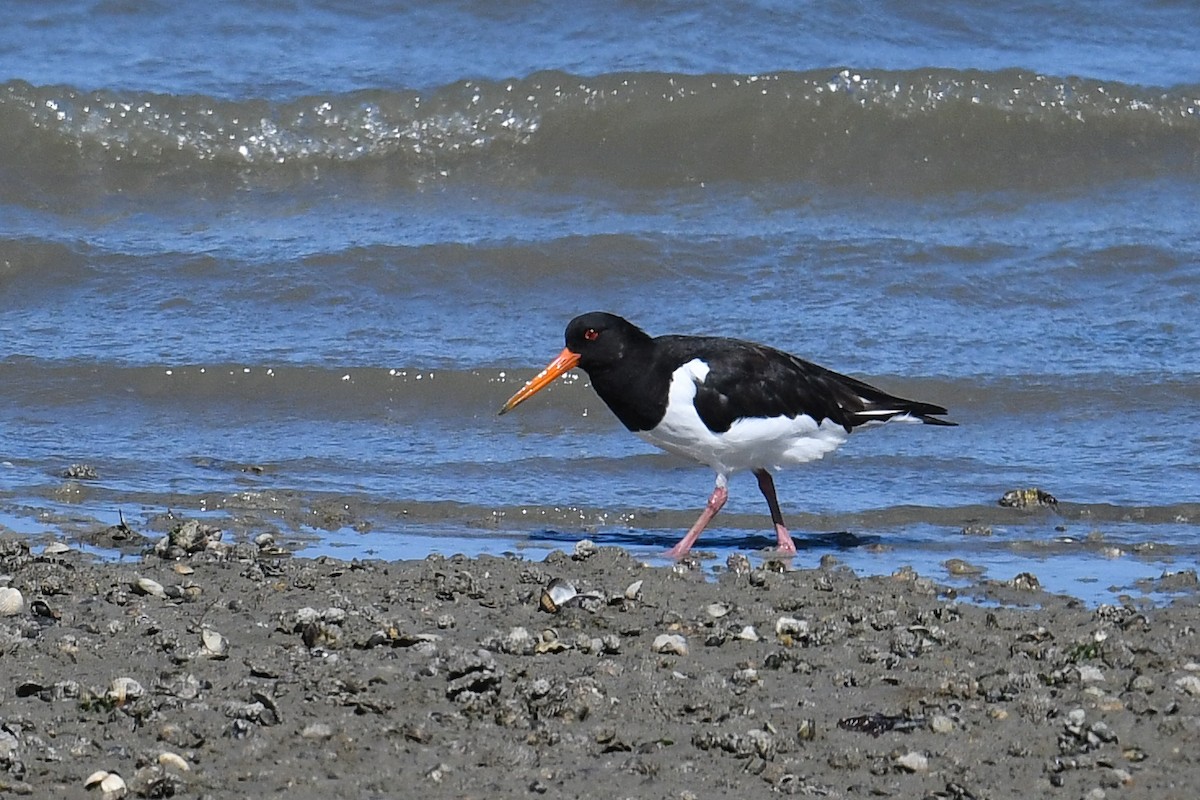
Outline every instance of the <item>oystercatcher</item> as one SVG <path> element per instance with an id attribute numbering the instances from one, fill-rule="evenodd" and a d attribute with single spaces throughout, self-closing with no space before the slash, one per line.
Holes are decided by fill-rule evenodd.
<path id="1" fill-rule="evenodd" d="M 699 519 L 666 555 L 675 558 L 685 555 L 728 498 L 727 481 L 736 471 L 751 470 L 767 502 L 781 552 L 794 555 L 796 548 L 781 515 L 771 471 L 818 459 L 840 446 L 854 429 L 896 420 L 948 426 L 957 424 L 937 417 L 948 412 L 942 406 L 895 397 L 862 382 L 768 346 L 730 338 L 672 335 L 653 337 L 623 318 L 601 311 L 575 317 L 565 329 L 565 350 L 502 406 L 499 413 L 507 413 L 576 365 L 588 374 L 595 391 L 627 428 L 661 449 L 704 463 L 716 471 L 716 484 Z"/>

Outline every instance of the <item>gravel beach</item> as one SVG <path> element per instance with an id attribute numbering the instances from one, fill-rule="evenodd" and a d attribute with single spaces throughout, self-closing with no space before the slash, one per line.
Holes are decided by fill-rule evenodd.
<path id="1" fill-rule="evenodd" d="M 226 544 L 197 522 L 182 522 L 140 559 L 104 564 L 66 546 L 33 547 L 14 533 L 0 538 L 0 797 L 99 797 L 483 798 L 504 797 L 695 798 L 789 794 L 826 797 L 1065 798 L 1200 797 L 1200 615 L 1194 583 L 1166 608 L 1131 603 L 1096 607 L 1042 592 L 1031 578 L 1006 585 L 980 584 L 969 599 L 899 566 L 891 577 L 861 578 L 829 557 L 818 568 L 732 558 L 718 569 L 645 567 L 619 549 L 583 544 L 537 563 L 497 557 L 443 557 L 395 562 L 293 558 L 270 542 Z"/>

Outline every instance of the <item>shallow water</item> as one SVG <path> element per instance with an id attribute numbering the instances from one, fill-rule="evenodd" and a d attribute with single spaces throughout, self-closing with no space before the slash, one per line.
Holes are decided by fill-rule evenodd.
<path id="1" fill-rule="evenodd" d="M 168 509 L 227 516 L 239 534 L 276 526 L 314 548 L 418 558 L 430 551 L 538 553 L 589 536 L 652 557 L 688 527 L 711 488 L 711 474 L 655 452 L 623 431 L 578 375 L 500 419 L 498 405 L 560 349 L 564 323 L 586 309 L 616 310 L 654 333 L 713 333 L 761 340 L 902 394 L 948 406 L 958 429 L 886 428 L 857 435 L 831 459 L 782 474 L 779 499 L 809 561 L 829 553 L 868 573 L 909 563 L 936 575 L 947 558 L 964 558 L 1000 580 L 1028 570 L 1052 587 L 1094 598 L 1166 570 L 1196 568 L 1200 448 L 1200 222 L 1200 60 L 1191 35 L 1200 19 L 1189 5 L 1028 4 L 1017 13 L 964 1 L 936 16 L 904 7 L 778 9 L 767 3 L 652 11 L 605 5 L 496 11 L 488 4 L 217 4 L 208 10 L 80 2 L 15 5 L 0 35 L 0 497 L 5 527 L 39 529 L 45 511 L 92 525 L 143 521 Z M 765 506 L 749 479 L 734 478 L 728 510 L 700 545 L 718 554 L 770 545 Z M 1058 515 L 996 510 L 1002 492 L 1036 484 L 1062 500 Z M 94 466 L 97 480 L 65 482 L 61 473 L 74 462 Z M 990 538 L 959 532 L 981 518 L 994 527 Z M 343 527 L 327 510 L 348 505 Z"/>

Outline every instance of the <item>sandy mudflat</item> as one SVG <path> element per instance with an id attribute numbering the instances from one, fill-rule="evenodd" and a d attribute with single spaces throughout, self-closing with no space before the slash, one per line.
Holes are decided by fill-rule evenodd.
<path id="1" fill-rule="evenodd" d="M 118 773 L 130 797 L 245 798 L 519 797 L 674 798 L 792 794 L 829 797 L 966 798 L 1092 797 L 1193 798 L 1200 796 L 1200 615 L 1194 591 L 1165 608 L 1084 605 L 1032 589 L 995 589 L 1003 604 L 966 602 L 911 572 L 867 580 L 833 564 L 818 569 L 722 568 L 715 580 L 693 570 L 643 567 L 617 548 L 555 554 L 540 563 L 485 557 L 389 563 L 297 559 L 249 545 L 204 544 L 202 537 L 140 562 L 98 564 L 76 551 L 32 556 L 22 538 L 0 537 L 0 584 L 22 592 L 22 609 L 0 619 L 0 796 L 100 798 L 84 781 L 98 769 Z M 556 578 L 584 593 L 553 614 L 539 608 L 542 591 Z"/>

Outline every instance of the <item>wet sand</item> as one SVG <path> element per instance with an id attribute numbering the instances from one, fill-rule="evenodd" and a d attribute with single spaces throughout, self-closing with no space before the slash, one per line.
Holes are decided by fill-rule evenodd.
<path id="1" fill-rule="evenodd" d="M 490 557 L 393 562 L 293 558 L 268 541 L 229 545 L 192 522 L 137 562 L 99 563 L 74 550 L 33 552 L 19 535 L 0 536 L 0 586 L 20 591 L 20 607 L 0 619 L 0 797 L 135 797 L 500 797 L 695 798 L 792 794 L 835 798 L 1200 797 L 1200 611 L 1194 586 L 1167 607 L 1115 605 L 1092 608 L 1018 580 L 1016 586 L 982 584 L 971 601 L 903 567 L 890 577 L 861 578 L 829 559 L 817 568 L 757 566 L 735 556 L 719 571 L 641 566 L 620 549 L 584 547 L 536 562 Z M 579 592 L 556 608 L 542 596 L 551 585 L 557 598 Z"/>

